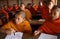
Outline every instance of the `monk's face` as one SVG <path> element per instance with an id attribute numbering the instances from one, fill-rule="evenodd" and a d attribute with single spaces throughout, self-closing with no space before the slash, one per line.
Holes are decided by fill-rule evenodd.
<path id="1" fill-rule="evenodd" d="M 18 24 L 22 22 L 23 21 L 23 17 L 20 15 L 16 15 L 16 19 L 15 20 L 16 24 Z"/>
<path id="2" fill-rule="evenodd" d="M 21 10 L 24 10 L 25 9 L 25 5 L 23 3 L 21 6 Z"/>
<path id="3" fill-rule="evenodd" d="M 48 7 L 50 8 L 48 9 L 52 9 L 54 5 L 53 2 L 50 2 Z"/>
<path id="4" fill-rule="evenodd" d="M 53 12 L 52 12 L 51 16 L 52 20 L 55 20 L 59 18 L 59 15 L 60 13 L 57 11 Z"/>

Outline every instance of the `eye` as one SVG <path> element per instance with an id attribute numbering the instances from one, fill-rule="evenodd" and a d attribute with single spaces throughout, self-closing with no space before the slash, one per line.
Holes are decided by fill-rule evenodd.
<path id="1" fill-rule="evenodd" d="M 19 17 L 18 20 L 20 19 Z"/>

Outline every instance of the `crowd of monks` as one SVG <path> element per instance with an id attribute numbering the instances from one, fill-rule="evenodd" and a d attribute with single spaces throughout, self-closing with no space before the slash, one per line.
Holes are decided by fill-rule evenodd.
<path id="1" fill-rule="evenodd" d="M 26 6 L 22 2 L 20 6 L 19 5 L 16 5 L 15 4 L 13 6 L 9 6 L 8 7 L 6 6 L 5 5 L 1 8 L 1 10 L 0 10 L 0 26 L 1 26 L 1 29 L 7 29 L 8 28 L 10 29 L 10 28 L 12 28 L 18 32 L 27 32 L 27 33 L 31 33 L 32 32 L 32 29 L 29 21 L 32 20 L 36 17 L 36 19 L 38 19 L 38 17 L 41 17 L 39 19 L 45 19 L 45 22 L 42 24 L 42 26 L 39 27 L 38 30 L 33 33 L 36 35 L 40 33 L 43 32 L 43 33 L 54 34 L 56 35 L 56 34 L 60 34 L 60 18 L 59 17 L 60 12 L 59 11 L 60 9 L 57 6 L 54 6 L 53 2 L 49 2 L 49 5 L 45 1 L 40 4 L 40 5 L 33 4 L 33 5 L 31 3 L 27 4 L 27 6 Z M 23 13 L 19 15 L 19 13 Z M 38 16 L 37 18 L 36 15 Z M 13 20 L 15 21 L 13 22 Z M 23 11 L 21 12 L 21 11 Z M 24 14 L 24 13 L 26 13 Z M 34 16 L 35 16 L 35 17 Z"/>

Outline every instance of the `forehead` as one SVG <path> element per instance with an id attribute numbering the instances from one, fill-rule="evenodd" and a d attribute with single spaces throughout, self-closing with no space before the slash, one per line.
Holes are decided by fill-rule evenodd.
<path id="1" fill-rule="evenodd" d="M 16 18 L 21 17 L 21 15 L 20 14 L 16 14 L 15 17 Z"/>

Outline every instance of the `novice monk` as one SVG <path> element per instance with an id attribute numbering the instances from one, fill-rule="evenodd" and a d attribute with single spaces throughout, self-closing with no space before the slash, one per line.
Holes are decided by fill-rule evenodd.
<path id="1" fill-rule="evenodd" d="M 56 6 L 54 7 L 53 7 L 51 15 L 51 17 L 50 21 L 46 21 L 42 26 L 38 28 L 38 31 L 35 31 L 35 36 L 42 32 L 44 33 L 58 35 L 56 34 L 60 34 L 60 9 Z"/>
<path id="2" fill-rule="evenodd" d="M 18 12 L 15 16 L 15 20 L 14 18 L 15 22 L 12 20 L 3 26 L 2 25 L 2 29 L 6 29 L 7 28 L 11 29 L 12 28 L 16 31 L 20 32 L 21 31 L 22 32 L 31 33 L 32 31 L 31 27 L 29 23 L 25 18 L 25 16 L 24 12 L 20 11 L 22 12 Z"/>
<path id="3" fill-rule="evenodd" d="M 32 16 L 31 12 L 27 9 L 26 9 L 24 4 L 22 3 L 20 7 L 22 11 L 24 11 L 26 15 L 26 19 L 29 20 L 33 17 Z"/>
<path id="4" fill-rule="evenodd" d="M 47 3 L 48 2 L 44 1 L 40 4 L 42 5 L 39 5 L 38 9 L 41 13 L 42 14 L 42 18 L 49 21 L 50 17 L 49 19 L 49 9 L 47 5 Z"/>

